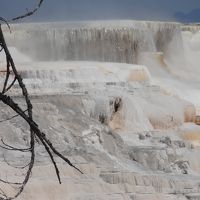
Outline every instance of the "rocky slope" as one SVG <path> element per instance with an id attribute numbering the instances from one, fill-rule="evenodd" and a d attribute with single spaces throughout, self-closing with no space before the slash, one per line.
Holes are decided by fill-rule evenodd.
<path id="1" fill-rule="evenodd" d="M 59 82 L 54 81 L 55 89 L 60 85 L 60 93 L 55 96 L 51 93 L 44 95 L 43 91 L 47 85 L 38 82 L 30 83 L 28 76 L 23 78 L 30 92 L 34 108 L 34 117 L 48 137 L 63 154 L 71 159 L 85 174 L 81 175 L 59 160 L 58 161 L 62 176 L 62 185 L 58 185 L 54 170 L 45 151 L 39 143 L 36 148 L 36 165 L 30 182 L 24 192 L 18 199 L 82 199 L 165 199 L 191 199 L 199 198 L 199 172 L 200 161 L 198 157 L 199 146 L 196 139 L 188 136 L 194 130 L 198 132 L 197 126 L 188 123 L 193 122 L 195 115 L 195 110 L 192 104 L 176 97 L 165 94 L 160 88 L 152 85 L 147 69 L 141 66 L 99 63 L 81 63 L 83 67 L 79 70 L 88 71 L 88 65 L 92 66 L 93 74 L 101 75 L 99 71 L 103 69 L 102 75 L 106 79 L 94 82 L 87 81 L 87 87 L 84 87 L 85 82 L 77 81 L 77 85 L 65 83 L 65 87 Z M 7 144 L 18 146 L 26 146 L 28 142 L 28 128 L 24 121 L 18 117 L 1 123 L 1 136 Z M 15 169 L 5 163 L 19 167 L 28 162 L 29 156 L 24 153 L 12 152 L 1 150 L 1 177 L 10 180 L 20 180 L 24 171 Z M 15 114 L 1 103 L 1 118 L 4 119 Z M 17 84 L 12 93 L 19 104 L 23 106 L 23 102 L 18 93 Z M 73 65 L 74 73 L 77 78 L 80 71 L 75 68 L 81 64 L 72 62 L 67 65 Z M 15 190 L 6 186 L 9 196 Z M 52 76 L 47 76 L 54 80 L 56 71 Z M 122 75 L 121 80 L 117 79 L 118 74 Z M 49 74 L 45 72 L 41 70 L 41 73 Z M 65 68 L 65 72 L 69 71 Z"/>
<path id="2" fill-rule="evenodd" d="M 36 144 L 36 163 L 31 179 L 22 195 L 17 199 L 60 200 L 112 200 L 151 200 L 200 199 L 200 160 L 199 156 L 200 148 L 200 127 L 194 123 L 200 106 L 199 101 L 198 55 L 199 51 L 198 40 L 199 34 L 190 30 L 181 32 L 180 24 L 140 22 L 113 22 L 95 23 L 89 23 L 63 28 L 63 24 L 47 25 L 16 25 L 13 33 L 7 37 L 11 52 L 30 94 L 34 109 L 34 119 L 59 151 L 66 156 L 83 171 L 83 175 L 71 168 L 56 157 L 61 172 L 62 184 L 58 184 L 55 173 L 48 156 L 40 143 Z M 1 149 L 0 154 L 0 178 L 11 181 L 20 181 L 23 176 L 23 169 L 12 168 L 12 164 L 17 167 L 29 162 L 29 154 Z M 26 147 L 29 141 L 27 124 L 18 117 L 0 123 L 0 135 L 6 143 L 19 147 Z M 24 102 L 20 94 L 19 87 L 16 83 L 9 94 L 23 107 Z M 1 103 L 0 119 L 3 120 L 14 115 L 13 111 Z M 0 187 L 11 197 L 17 189 L 1 183 Z M 2 84 L 4 73 L 4 58 L 0 57 L 0 81 Z M 75 54 L 78 61 L 84 57 L 88 60 L 99 60 L 107 62 L 71 61 L 65 60 L 73 59 Z M 126 47 L 126 42 L 134 43 L 139 40 L 137 48 Z M 63 48 L 69 49 L 71 44 L 72 50 L 79 53 L 64 54 Z M 21 41 L 26 41 L 33 37 L 35 41 L 31 47 Z M 40 42 L 41 37 L 43 42 L 42 48 L 36 51 L 36 47 Z M 64 38 L 62 43 L 57 43 L 60 38 Z M 137 58 L 137 64 L 126 64 L 123 62 L 135 63 Z M 120 63 L 112 63 L 108 61 L 116 61 Z M 56 55 L 48 59 L 51 54 Z M 86 49 L 85 54 L 81 49 Z M 104 48 L 107 44 L 109 48 Z"/>

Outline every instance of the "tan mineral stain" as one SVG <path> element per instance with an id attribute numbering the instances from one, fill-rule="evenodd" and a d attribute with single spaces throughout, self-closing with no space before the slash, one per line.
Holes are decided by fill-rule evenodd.
<path id="1" fill-rule="evenodd" d="M 196 109 L 194 105 L 187 105 L 184 110 L 184 122 L 194 122 L 195 121 L 196 113 Z"/>
<path id="2" fill-rule="evenodd" d="M 132 70 L 129 75 L 128 80 L 129 82 L 136 81 L 148 81 L 149 80 L 149 76 L 145 70 L 144 69 L 140 70 L 142 69 L 138 70 Z"/>
<path id="3" fill-rule="evenodd" d="M 183 138 L 187 140 L 195 141 L 199 140 L 200 142 L 200 131 L 196 132 L 188 132 L 184 133 Z"/>

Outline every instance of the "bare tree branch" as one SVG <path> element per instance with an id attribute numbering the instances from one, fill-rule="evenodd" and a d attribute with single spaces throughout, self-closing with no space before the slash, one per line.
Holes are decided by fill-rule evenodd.
<path id="1" fill-rule="evenodd" d="M 11 151 L 17 151 L 25 153 L 30 153 L 30 160 L 28 164 L 22 167 L 16 167 L 12 165 L 5 160 L 6 163 L 11 167 L 23 169 L 27 168 L 25 175 L 24 173 L 24 178 L 23 182 L 19 183 L 7 181 L 0 179 L 0 182 L 11 185 L 18 185 L 18 189 L 16 193 L 13 197 L 8 197 L 0 187 L 0 193 L 1 195 L 0 200 L 11 200 L 17 198 L 23 191 L 26 185 L 30 178 L 35 161 L 35 141 L 40 140 L 50 158 L 55 170 L 59 183 L 61 184 L 60 172 L 54 157 L 55 155 L 64 161 L 70 166 L 82 174 L 84 173 L 76 167 L 76 166 L 72 164 L 70 160 L 56 150 L 51 142 L 47 137 L 40 129 L 37 123 L 33 119 L 32 103 L 31 103 L 28 92 L 20 74 L 18 72 L 14 62 L 5 41 L 2 29 L 0 24 L 0 52 L 5 54 L 6 66 L 6 73 L 2 90 L 0 93 L 0 99 L 3 103 L 11 108 L 11 109 L 17 114 L 0 122 L 7 121 L 12 119 L 16 117 L 20 117 L 25 120 L 28 124 L 30 129 L 30 142 L 27 148 L 17 148 L 13 146 L 6 144 L 3 139 L 1 139 L 2 145 L 0 145 L 0 148 Z M 12 88 L 15 83 L 18 83 L 21 89 L 22 95 L 25 100 L 26 104 L 26 109 L 25 111 L 9 96 L 5 93 Z M 28 11 L 24 14 L 14 18 L 10 21 L 16 21 L 25 18 L 34 14 L 41 6 L 44 0 L 39 0 L 39 1 L 36 7 L 30 11 Z M 10 85 L 8 85 L 9 80 L 11 71 L 14 75 L 14 78 Z M 1 22 L 6 23 L 10 31 L 10 27 L 6 19 L 0 18 Z"/>
<path id="2" fill-rule="evenodd" d="M 38 10 L 41 6 L 44 0 L 40 0 L 35 8 L 30 11 L 28 11 L 24 14 L 16 17 L 11 20 L 11 21 L 15 21 L 20 20 L 22 19 L 30 16 L 37 12 Z"/>

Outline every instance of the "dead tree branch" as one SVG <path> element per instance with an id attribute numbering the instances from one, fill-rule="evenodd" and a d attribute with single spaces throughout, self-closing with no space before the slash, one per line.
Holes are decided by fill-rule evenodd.
<path id="1" fill-rule="evenodd" d="M 15 21 L 20 20 L 29 16 L 34 15 L 32 14 L 36 13 L 43 3 L 44 0 L 40 0 L 35 8 L 30 11 L 28 11 L 24 14 L 16 17 L 11 20 L 11 21 Z"/>
<path id="2" fill-rule="evenodd" d="M 36 140 L 40 140 L 50 158 L 55 170 L 59 183 L 61 183 L 60 172 L 54 157 L 55 155 L 64 161 L 70 166 L 82 174 L 82 173 L 76 166 L 71 163 L 69 159 L 56 150 L 51 142 L 47 137 L 40 129 L 38 124 L 34 121 L 33 116 L 33 107 L 27 90 L 22 78 L 18 72 L 12 57 L 7 46 L 5 41 L 3 32 L 0 23 L 0 52 L 4 53 L 6 62 L 6 73 L 2 90 L 0 93 L 0 101 L 11 108 L 16 114 L 14 116 L 1 121 L 0 122 L 10 120 L 16 117 L 20 117 L 24 119 L 28 124 L 30 129 L 29 131 L 30 142 L 28 148 L 17 148 L 13 146 L 6 144 L 3 139 L 1 139 L 2 145 L 0 145 L 0 148 L 11 151 L 19 151 L 25 153 L 30 153 L 30 159 L 29 163 L 25 166 L 20 168 L 24 169 L 27 168 L 24 179 L 21 183 L 18 183 L 0 179 L 0 182 L 10 185 L 18 186 L 16 194 L 12 197 L 8 197 L 3 190 L 0 189 L 0 193 L 1 195 L 0 200 L 11 200 L 17 198 L 23 191 L 26 185 L 30 178 L 35 161 L 35 144 Z M 26 110 L 22 109 L 13 99 L 11 96 L 7 95 L 7 92 L 12 88 L 14 84 L 18 84 L 20 86 L 22 95 L 26 103 Z M 14 18 L 10 21 L 16 21 L 32 15 L 40 8 L 44 0 L 40 0 L 37 5 L 32 11 L 28 11 L 24 14 Z M 11 72 L 15 75 L 10 85 L 8 84 L 9 82 Z M 0 18 L 0 21 L 6 23 L 10 30 L 10 26 L 4 18 Z"/>

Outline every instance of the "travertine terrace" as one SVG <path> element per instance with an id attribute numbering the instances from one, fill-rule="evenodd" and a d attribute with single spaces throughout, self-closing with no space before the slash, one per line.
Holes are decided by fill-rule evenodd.
<path id="1" fill-rule="evenodd" d="M 62 186 L 57 183 L 56 177 L 47 155 L 41 145 L 37 144 L 36 164 L 31 179 L 24 192 L 18 199 L 23 200 L 112 200 L 173 200 L 200 199 L 200 126 L 195 123 L 200 112 L 200 91 L 199 66 L 200 38 L 199 27 L 186 26 L 176 23 L 130 21 L 101 21 L 97 22 L 56 23 L 36 24 L 16 24 L 11 26 L 12 32 L 4 28 L 8 45 L 18 68 L 29 91 L 34 108 L 34 118 L 56 147 L 84 172 L 83 176 L 57 159 L 61 170 Z M 0 124 L 0 135 L 9 144 L 20 147 L 25 146 L 28 142 L 27 132 L 28 128 L 24 121 L 17 117 Z M 20 180 L 24 170 L 12 169 L 7 163 L 17 166 L 29 161 L 26 153 L 10 152 L 3 149 L 0 153 L 0 177 L 10 180 Z M 22 106 L 23 104 L 17 83 L 9 93 Z M 1 103 L 0 119 L 4 119 L 14 114 L 11 110 Z M 14 192 L 14 188 L 1 185 L 10 195 Z M 3 74 L 4 60 L 0 57 L 1 78 Z"/>

